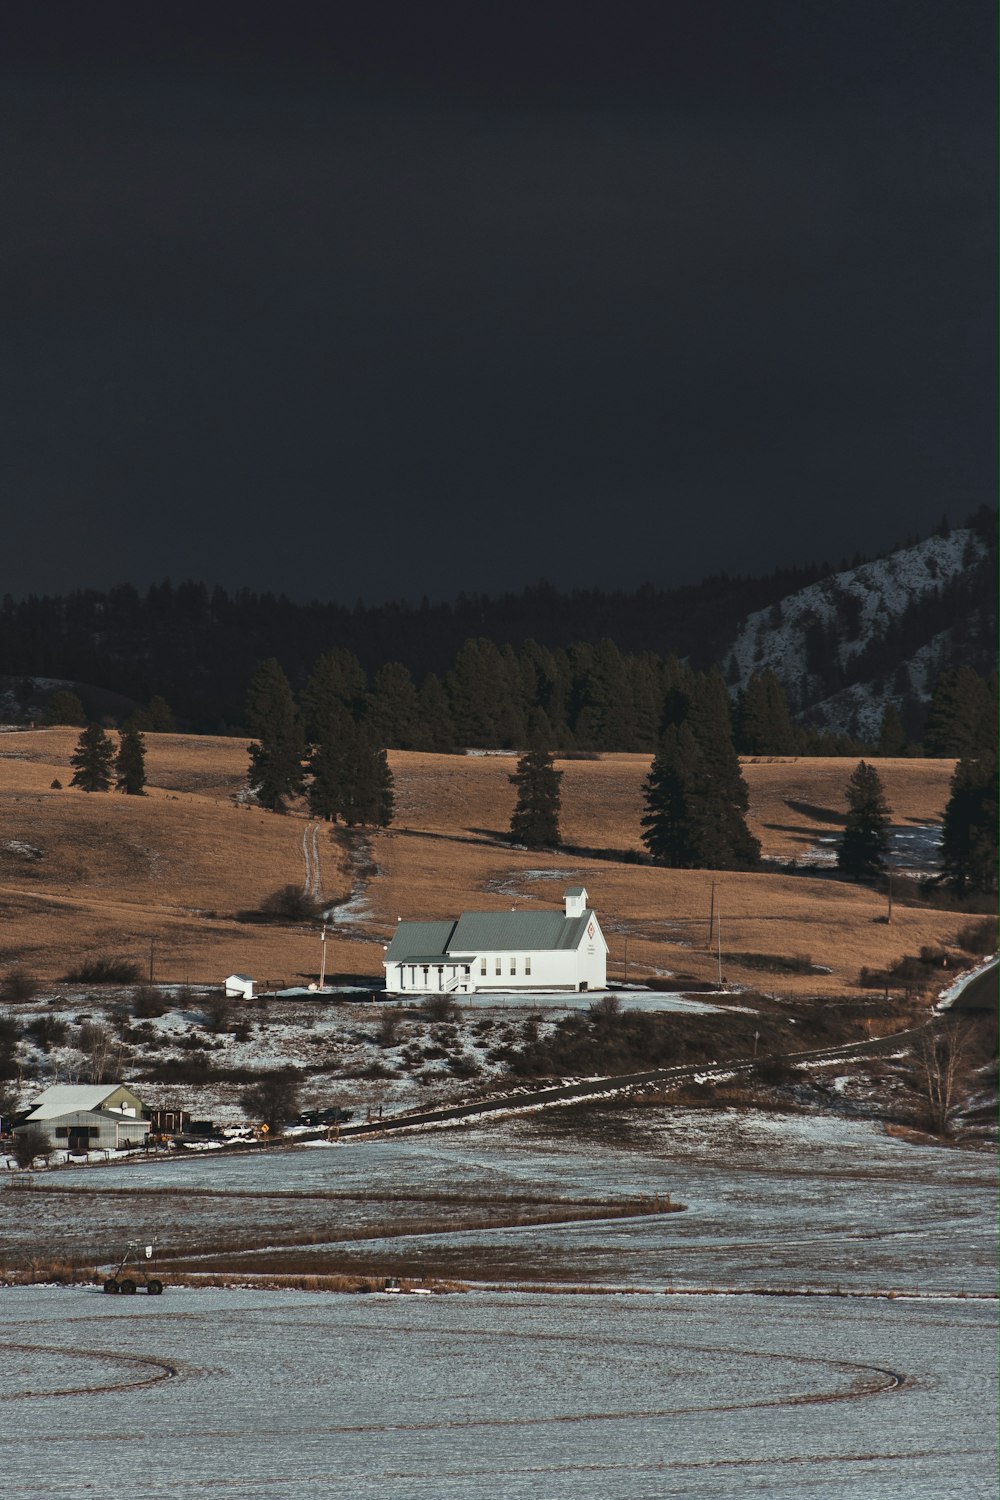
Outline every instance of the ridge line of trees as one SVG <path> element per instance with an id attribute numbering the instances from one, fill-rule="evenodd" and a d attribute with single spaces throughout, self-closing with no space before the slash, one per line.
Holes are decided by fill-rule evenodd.
<path id="1" fill-rule="evenodd" d="M 297 604 L 282 596 L 165 580 L 142 593 L 127 584 L 105 591 L 81 591 L 62 597 L 0 600 L 0 676 L 29 691 L 33 677 L 58 678 L 148 704 L 155 695 L 170 702 L 184 725 L 200 733 L 244 733 L 246 689 L 259 662 L 274 655 L 298 693 L 311 670 L 310 648 L 345 650 L 372 679 L 369 691 L 378 698 L 402 670 L 420 695 L 434 698 L 469 665 L 458 658 L 476 641 L 515 656 L 522 674 L 540 652 L 569 696 L 566 729 L 577 736 L 577 699 L 588 696 L 593 653 L 612 640 L 623 662 L 680 659 L 699 672 L 723 660 L 747 614 L 780 607 L 783 598 L 829 575 L 828 565 L 805 564 L 758 579 L 721 576 L 669 591 L 646 585 L 630 592 L 593 589 L 562 592 L 544 582 L 498 599 L 464 595 L 449 604 Z M 964 660 L 984 673 L 992 669 L 996 597 L 991 566 L 976 564 L 967 577 L 960 603 L 952 596 L 959 584 L 921 599 L 850 670 L 889 672 L 931 632 L 947 624 L 957 631 L 951 666 Z M 966 523 L 991 549 L 995 549 L 996 513 L 984 507 Z M 921 730 L 910 695 L 905 719 L 911 738 Z M 894 697 L 907 702 L 907 688 L 891 685 Z M 87 702 L 88 718 L 100 719 L 102 710 Z M 164 725 L 147 721 L 141 728 L 160 731 Z M 830 655 L 818 639 L 813 653 Z M 534 704 L 552 718 L 547 703 Z M 655 749 L 655 736 L 641 748 Z"/>

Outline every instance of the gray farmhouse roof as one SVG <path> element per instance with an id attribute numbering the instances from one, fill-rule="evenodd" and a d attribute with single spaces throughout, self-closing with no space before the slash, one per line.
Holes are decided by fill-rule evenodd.
<path id="1" fill-rule="evenodd" d="M 43 1092 L 35 1102 L 28 1118 L 33 1121 L 57 1118 L 66 1113 L 98 1111 L 106 1100 L 116 1092 L 120 1085 L 99 1084 L 95 1085 L 52 1085 Z"/>
<path id="2" fill-rule="evenodd" d="M 400 922 L 386 953 L 385 962 L 427 962 L 441 959 L 449 955 L 473 955 L 503 951 L 531 952 L 576 950 L 594 913 L 588 911 L 577 917 L 567 917 L 561 912 L 528 911 L 466 912 L 455 922 Z"/>

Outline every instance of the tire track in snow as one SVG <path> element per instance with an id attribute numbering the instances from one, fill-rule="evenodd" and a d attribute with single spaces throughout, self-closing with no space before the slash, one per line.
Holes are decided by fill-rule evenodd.
<path id="1" fill-rule="evenodd" d="M 0 1395 L 0 1401 L 9 1401 L 119 1392 L 147 1387 L 178 1376 L 179 1368 L 164 1360 L 149 1356 L 124 1354 L 118 1351 L 86 1349 L 76 1347 L 5 1343 L 4 1349 L 23 1353 L 52 1354 L 64 1359 L 95 1359 L 99 1361 L 122 1364 L 143 1372 L 139 1378 L 95 1385 L 70 1386 L 59 1389 L 23 1390 L 3 1391 Z"/>
<path id="2" fill-rule="evenodd" d="M 313 879 L 313 887 L 311 893 L 318 900 L 321 893 L 320 841 L 320 823 L 314 823 L 312 830 Z"/>
<path id="3" fill-rule="evenodd" d="M 307 823 L 302 834 L 302 846 L 305 874 L 303 889 L 304 895 L 319 899 L 321 891 L 321 872 L 319 839 L 320 831 L 320 823 Z"/>

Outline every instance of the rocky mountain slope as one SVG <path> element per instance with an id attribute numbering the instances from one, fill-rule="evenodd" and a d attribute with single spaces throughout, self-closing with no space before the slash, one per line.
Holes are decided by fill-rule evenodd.
<path id="1" fill-rule="evenodd" d="M 736 688 L 744 687 L 752 674 L 772 669 L 785 685 L 793 709 L 822 729 L 876 740 L 883 711 L 889 702 L 896 706 L 911 733 L 918 734 L 936 677 L 948 668 L 966 663 L 985 673 L 994 666 L 996 621 L 993 553 L 988 539 L 970 527 L 934 536 L 805 587 L 767 609 L 747 616 L 726 658 L 727 679 Z"/>

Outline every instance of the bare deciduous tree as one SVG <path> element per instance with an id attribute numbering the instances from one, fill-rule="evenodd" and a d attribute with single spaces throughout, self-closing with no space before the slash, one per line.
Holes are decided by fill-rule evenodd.
<path id="1" fill-rule="evenodd" d="M 249 1118 L 263 1123 L 271 1134 L 280 1133 L 286 1123 L 295 1118 L 299 1110 L 300 1076 L 295 1070 L 284 1070 L 264 1077 L 240 1093 L 240 1103 Z"/>
<path id="2" fill-rule="evenodd" d="M 965 1097 L 969 1073 L 974 1060 L 974 1038 L 971 1026 L 966 1022 L 950 1019 L 925 1032 L 914 1048 L 914 1080 L 926 1102 L 928 1120 L 932 1129 L 941 1134 L 947 1134 L 954 1118 Z"/>

